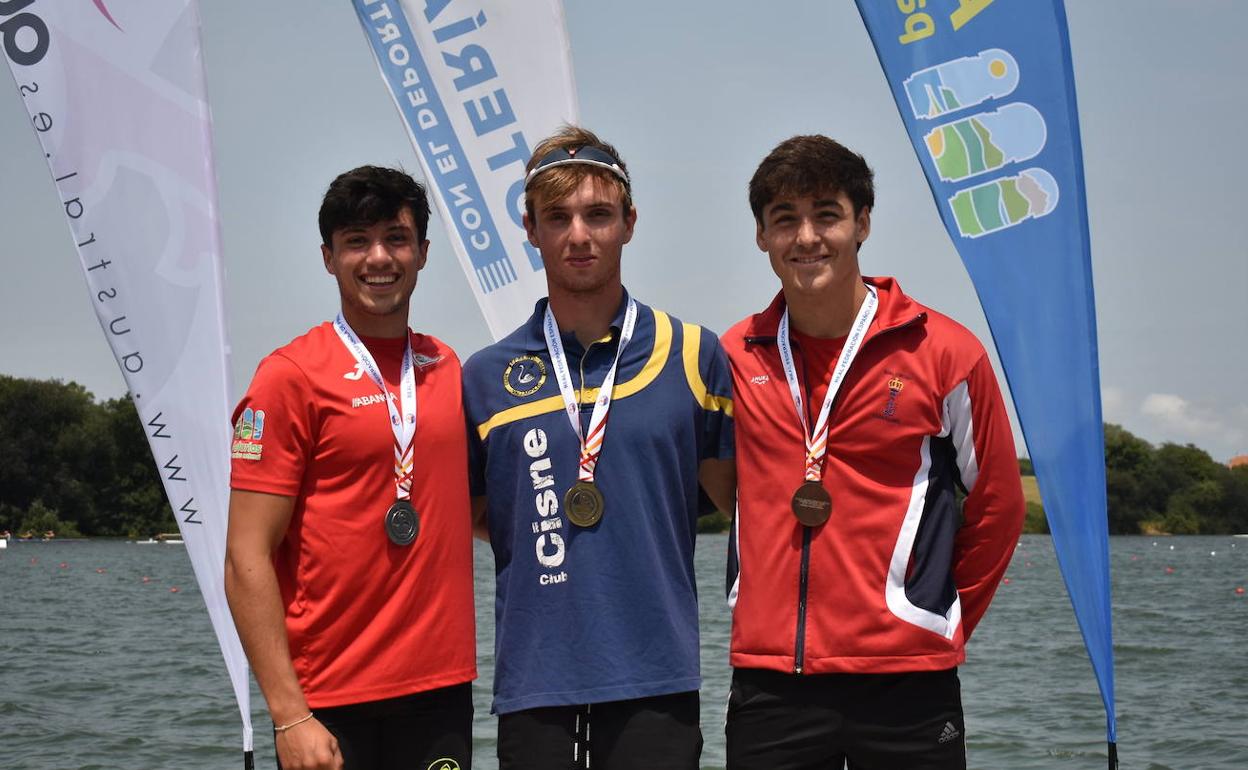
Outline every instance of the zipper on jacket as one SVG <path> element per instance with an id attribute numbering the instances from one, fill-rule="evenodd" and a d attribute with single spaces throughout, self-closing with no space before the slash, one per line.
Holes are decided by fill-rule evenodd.
<path id="1" fill-rule="evenodd" d="M 803 526 L 803 537 L 799 576 L 798 613 L 796 628 L 794 663 L 794 674 L 802 675 L 804 664 L 805 632 L 807 607 L 809 567 L 812 536 L 812 528 Z M 812 421 L 810 410 L 811 391 L 806 369 L 804 353 L 801 357 L 801 373 L 807 424 Z M 800 347 L 795 344 L 800 355 Z"/>
<path id="2" fill-rule="evenodd" d="M 810 550 L 812 535 L 812 527 L 803 527 L 803 538 L 799 585 L 798 608 L 798 615 L 796 632 L 795 659 L 794 673 L 799 675 L 803 673 L 804 659 L 804 649 L 807 603 Z"/>

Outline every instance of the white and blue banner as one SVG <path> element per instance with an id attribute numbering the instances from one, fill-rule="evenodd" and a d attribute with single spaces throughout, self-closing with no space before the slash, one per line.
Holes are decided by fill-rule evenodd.
<path id="1" fill-rule="evenodd" d="M 989 323 L 1037 476 L 1058 559 L 1092 663 L 1106 709 L 1111 768 L 1116 765 L 1116 729 L 1106 506 L 1105 462 L 1090 248 L 1078 120 L 1064 6 L 1060 0 L 856 0 L 915 150 L 923 167 L 941 217 L 971 277 Z"/>
<path id="2" fill-rule="evenodd" d="M 100 0 L 72 3 L 59 0 L 3 0 L 0 4 L 0 41 L 21 98 L 49 167 L 86 277 L 88 296 L 136 406 L 186 547 L 233 685 L 243 723 L 243 748 L 249 761 L 252 744 L 247 664 L 223 593 L 229 463 L 230 409 L 215 171 L 200 41 L 200 20 L 197 0 Z"/>
<path id="3" fill-rule="evenodd" d="M 524 168 L 534 145 L 564 122 L 575 123 L 578 113 L 562 4 L 557 0 L 451 2 L 443 0 L 352 0 L 381 74 L 407 128 L 432 196 L 493 337 L 497 339 L 515 329 L 532 313 L 533 303 L 547 292 L 540 254 L 527 241 L 521 218 L 524 211 Z"/>

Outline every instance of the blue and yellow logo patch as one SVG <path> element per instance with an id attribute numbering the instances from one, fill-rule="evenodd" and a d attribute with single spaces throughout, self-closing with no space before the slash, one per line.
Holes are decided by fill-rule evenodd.
<path id="1" fill-rule="evenodd" d="M 545 363 L 538 357 L 531 355 L 524 355 L 512 359 L 508 364 L 503 376 L 503 385 L 511 395 L 522 398 L 532 395 L 540 389 L 547 379 L 547 369 Z"/>

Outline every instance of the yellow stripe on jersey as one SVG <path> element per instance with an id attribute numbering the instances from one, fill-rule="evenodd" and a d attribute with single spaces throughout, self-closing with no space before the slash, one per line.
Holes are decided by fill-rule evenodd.
<path id="1" fill-rule="evenodd" d="M 701 333 L 701 328 L 693 324 L 683 323 L 683 337 L 682 354 L 686 379 L 695 400 L 707 411 L 723 411 L 727 417 L 733 417 L 733 403 L 731 398 L 709 393 L 699 371 L 699 356 Z"/>
<path id="2" fill-rule="evenodd" d="M 671 350 L 672 327 L 669 316 L 664 312 L 652 309 L 655 326 L 655 340 L 650 357 L 640 372 L 628 381 L 615 384 L 613 400 L 626 398 L 639 392 L 652 383 L 661 371 Z M 561 411 L 564 407 L 562 396 L 556 395 L 503 410 L 478 426 L 479 438 L 484 441 L 492 429 L 514 422 L 547 413 Z M 600 388 L 581 390 L 581 404 L 592 404 L 597 400 Z"/>

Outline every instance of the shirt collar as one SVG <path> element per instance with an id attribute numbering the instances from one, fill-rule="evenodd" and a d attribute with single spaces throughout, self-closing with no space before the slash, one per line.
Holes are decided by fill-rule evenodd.
<path id="1" fill-rule="evenodd" d="M 533 352 L 538 352 L 547 350 L 543 328 L 546 310 L 549 303 L 548 297 L 542 297 L 535 305 L 533 314 L 526 322 L 525 344 L 528 351 Z M 630 297 L 628 290 L 624 287 L 621 299 L 610 325 L 613 334 L 618 337 L 623 325 L 625 315 Z M 575 346 L 578 351 L 582 347 L 573 334 L 564 332 L 561 336 L 566 349 Z"/>
<path id="2" fill-rule="evenodd" d="M 895 279 L 888 277 L 863 276 L 863 281 L 876 289 L 880 304 L 869 337 L 880 331 L 926 319 L 924 309 L 902 293 Z M 747 340 L 757 343 L 774 344 L 779 320 L 786 307 L 783 291 L 780 291 L 765 310 L 751 317 L 746 333 Z"/>

